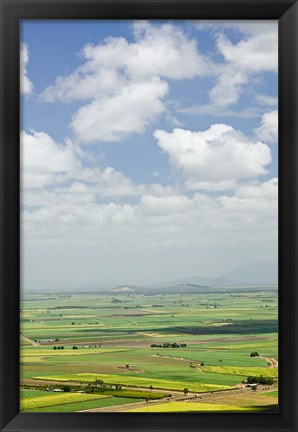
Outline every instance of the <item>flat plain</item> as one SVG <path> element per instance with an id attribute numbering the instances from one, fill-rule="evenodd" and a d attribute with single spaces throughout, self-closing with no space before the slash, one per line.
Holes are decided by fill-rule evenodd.
<path id="1" fill-rule="evenodd" d="M 224 290 L 214 293 L 145 295 L 132 293 L 103 294 L 99 292 L 54 294 L 28 293 L 21 298 L 21 411 L 70 412 L 74 411 L 123 412 L 171 412 L 276 411 L 278 406 L 278 322 L 277 289 L 260 288 L 251 292 L 242 289 Z M 257 378 L 257 385 L 251 384 L 247 377 Z"/>

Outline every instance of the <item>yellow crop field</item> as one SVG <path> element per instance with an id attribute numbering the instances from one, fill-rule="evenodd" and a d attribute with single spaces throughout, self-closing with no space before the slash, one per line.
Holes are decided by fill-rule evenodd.
<path id="1" fill-rule="evenodd" d="M 130 410 L 127 412 L 195 412 L 193 411 L 200 412 L 198 411 L 207 412 L 217 412 L 248 411 L 256 411 L 255 407 L 244 407 L 229 405 L 212 404 L 195 402 L 168 402 L 170 403 L 155 404 L 150 406 L 146 406 Z"/>
<path id="2" fill-rule="evenodd" d="M 23 363 L 35 363 L 39 362 L 44 358 L 40 356 L 21 356 L 20 360 L 22 364 Z"/>
<path id="3" fill-rule="evenodd" d="M 21 411 L 38 408 L 71 403 L 76 402 L 81 402 L 98 399 L 106 398 L 110 397 L 107 395 L 93 394 L 71 393 L 62 393 L 58 394 L 52 394 L 45 396 L 41 396 L 21 399 L 20 403 L 20 407 Z"/>
<path id="4" fill-rule="evenodd" d="M 114 348 L 108 349 L 103 349 L 99 348 L 95 349 L 89 348 L 82 348 L 75 350 L 71 348 L 62 350 L 53 350 L 53 348 L 49 348 L 41 349 L 39 347 L 35 347 L 38 349 L 21 349 L 21 358 L 25 357 L 28 358 L 38 357 L 43 358 L 41 357 L 66 356 L 80 356 L 84 355 L 110 353 L 131 351 L 131 349 L 120 348 L 112 349 Z"/>
<path id="5" fill-rule="evenodd" d="M 249 367 L 245 367 L 223 366 L 204 366 L 203 368 L 204 372 L 210 372 L 222 374 L 236 375 L 245 376 L 258 376 L 262 375 L 267 378 L 278 378 L 278 368 Z"/>
<path id="6" fill-rule="evenodd" d="M 63 382 L 64 381 L 89 382 L 91 383 L 97 380 L 101 380 L 108 384 L 118 384 L 122 385 L 149 388 L 151 385 L 155 388 L 173 390 L 182 390 L 187 387 L 189 391 L 200 392 L 205 392 L 229 389 L 234 387 L 211 384 L 203 384 L 191 382 L 182 382 L 159 379 L 136 377 L 131 376 L 85 373 L 87 374 L 69 374 L 58 376 L 38 376 L 32 378 L 39 380 L 50 380 Z"/>
<path id="7" fill-rule="evenodd" d="M 138 334 L 151 337 L 154 338 L 163 338 L 164 336 L 164 334 L 160 333 L 155 333 L 149 332 L 151 333 L 145 332 L 137 332 Z M 172 334 L 168 333 L 167 336 L 168 337 L 175 337 L 178 335 L 176 334 Z"/>

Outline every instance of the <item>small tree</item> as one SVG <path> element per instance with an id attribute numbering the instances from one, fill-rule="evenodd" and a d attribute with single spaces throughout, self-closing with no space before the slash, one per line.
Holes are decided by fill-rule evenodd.
<path id="1" fill-rule="evenodd" d="M 55 346 L 53 346 L 53 350 L 56 350 L 58 348 Z"/>
<path id="2" fill-rule="evenodd" d="M 202 361 L 201 361 L 200 366 L 204 367 L 203 366 L 206 364 Z"/>
<path id="3" fill-rule="evenodd" d="M 129 369 L 129 365 L 127 363 L 125 367 L 128 369 Z"/>
<path id="4" fill-rule="evenodd" d="M 65 385 L 62 387 L 62 390 L 65 392 L 70 392 L 71 390 L 69 386 Z"/>
<path id="5" fill-rule="evenodd" d="M 73 346 L 72 349 L 78 349 L 78 347 L 77 346 Z"/>
<path id="6" fill-rule="evenodd" d="M 184 388 L 184 390 L 183 391 L 185 395 L 188 393 L 188 388 Z"/>
<path id="7" fill-rule="evenodd" d="M 259 356 L 259 353 L 257 352 L 251 352 L 250 357 L 254 357 Z"/>

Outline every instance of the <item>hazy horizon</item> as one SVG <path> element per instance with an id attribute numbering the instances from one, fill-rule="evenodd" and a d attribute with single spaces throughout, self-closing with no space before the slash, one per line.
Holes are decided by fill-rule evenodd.
<path id="1" fill-rule="evenodd" d="M 215 287 L 217 282 L 218 286 L 224 286 L 230 281 L 232 285 L 237 286 L 237 283 L 249 286 L 263 286 L 261 285 L 273 286 L 278 284 L 277 263 L 267 261 L 267 262 L 250 263 L 246 265 L 241 266 L 219 275 L 195 275 L 178 278 L 180 279 L 162 280 L 158 279 L 150 281 L 144 281 L 140 283 L 135 283 L 132 281 L 118 280 L 100 281 L 91 283 L 87 281 L 85 284 L 73 284 L 69 286 L 63 285 L 52 286 L 51 290 L 55 291 L 62 290 L 68 291 L 89 290 L 107 290 L 107 291 L 120 286 L 137 286 L 148 289 L 169 286 L 181 283 L 185 283 L 204 286 Z M 252 267 L 256 266 L 260 269 L 253 274 L 253 279 L 247 280 L 247 276 L 244 274 L 240 275 L 238 279 L 230 275 L 236 272 Z M 45 290 L 39 286 L 34 289 L 25 289 L 26 292 L 41 292 Z M 261 265 L 269 265 L 271 270 L 265 269 L 265 277 L 264 274 L 264 269 Z"/>

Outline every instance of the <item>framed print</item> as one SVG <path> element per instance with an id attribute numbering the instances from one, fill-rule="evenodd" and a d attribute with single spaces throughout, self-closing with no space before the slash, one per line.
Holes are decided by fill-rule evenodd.
<path id="1" fill-rule="evenodd" d="M 293 1 L 183 1 L 161 3 L 141 1 L 1 1 L 1 297 L 1 431 L 46 430 L 250 430 L 297 431 L 297 365 L 297 244 L 297 154 L 297 3 Z"/>

